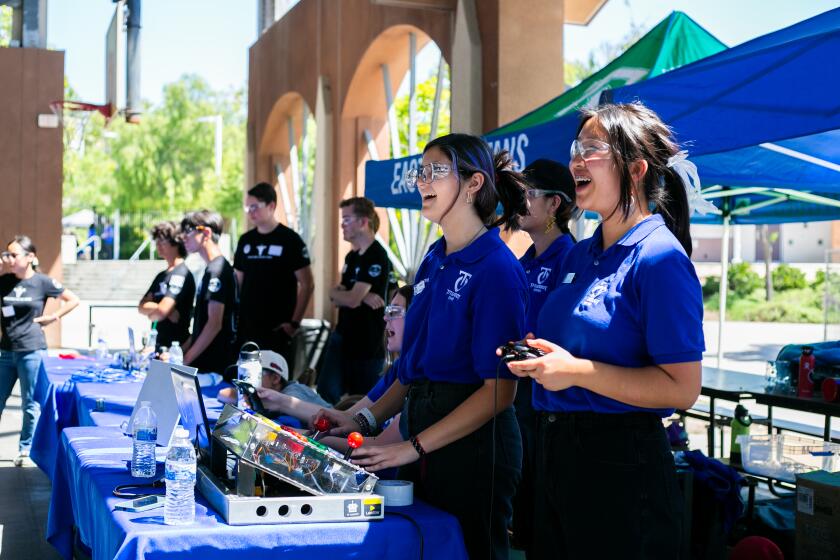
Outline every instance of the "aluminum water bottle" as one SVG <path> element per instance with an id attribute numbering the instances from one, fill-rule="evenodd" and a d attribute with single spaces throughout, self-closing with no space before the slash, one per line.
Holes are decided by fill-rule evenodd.
<path id="1" fill-rule="evenodd" d="M 179 365 L 183 365 L 183 351 L 181 347 L 179 342 L 173 341 L 170 349 L 169 350 L 169 363 Z"/>
<path id="2" fill-rule="evenodd" d="M 261 387 L 262 379 L 262 366 L 260 360 L 260 351 L 258 346 L 252 342 L 246 342 L 241 348 L 237 365 L 237 378 L 241 381 L 247 382 L 255 388 Z M 244 395 L 240 392 L 239 401 L 239 408 L 249 408 L 244 399 Z M 246 349 L 251 346 L 254 349 Z"/>
<path id="3" fill-rule="evenodd" d="M 166 495 L 164 507 L 164 522 L 168 525 L 183 525 L 193 523 L 195 518 L 195 498 L 194 489 L 196 481 L 196 455 L 187 430 L 180 426 L 176 429 L 174 437 L 166 457 L 165 473 Z"/>
<path id="4" fill-rule="evenodd" d="M 157 423 L 156 416 L 149 401 L 143 401 L 140 408 L 135 416 L 132 428 L 133 440 L 133 449 L 131 465 L 131 473 L 133 477 L 144 478 L 150 478 L 155 476 L 156 468 L 155 450 L 157 437 Z"/>

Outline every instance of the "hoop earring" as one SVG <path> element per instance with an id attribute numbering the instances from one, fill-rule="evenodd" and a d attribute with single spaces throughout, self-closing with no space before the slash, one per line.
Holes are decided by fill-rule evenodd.
<path id="1" fill-rule="evenodd" d="M 549 216 L 549 217 L 546 221 L 544 232 L 546 234 L 550 233 L 551 231 L 554 227 L 556 223 L 556 219 L 555 216 Z"/>

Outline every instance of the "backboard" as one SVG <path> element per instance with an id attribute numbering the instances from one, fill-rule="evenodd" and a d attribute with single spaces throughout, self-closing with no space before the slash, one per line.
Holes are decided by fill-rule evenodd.
<path id="1" fill-rule="evenodd" d="M 125 19 L 125 0 L 119 0 L 115 5 L 114 14 L 106 35 L 106 50 L 105 103 L 111 107 L 111 114 L 115 115 L 125 109 L 126 97 L 126 44 Z"/>

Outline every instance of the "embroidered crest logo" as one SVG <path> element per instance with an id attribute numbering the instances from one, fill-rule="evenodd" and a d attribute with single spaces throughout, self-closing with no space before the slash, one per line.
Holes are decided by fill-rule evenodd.
<path id="1" fill-rule="evenodd" d="M 456 280 L 454 286 L 455 292 L 460 292 L 461 289 L 466 286 L 472 276 L 473 275 L 462 270 L 459 271 L 459 276 Z"/>
<path id="2" fill-rule="evenodd" d="M 551 273 L 552 269 L 551 268 L 541 267 L 541 271 L 537 277 L 537 281 L 540 285 L 544 285 L 548 278 Z"/>
<path id="3" fill-rule="evenodd" d="M 14 293 L 16 298 L 20 298 L 25 291 L 27 289 L 23 286 L 18 285 L 13 288 Z"/>

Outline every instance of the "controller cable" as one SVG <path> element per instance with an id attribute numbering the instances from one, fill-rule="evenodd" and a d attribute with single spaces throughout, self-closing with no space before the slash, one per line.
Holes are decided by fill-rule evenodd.
<path id="1" fill-rule="evenodd" d="M 419 539 L 419 556 L 420 560 L 423 560 L 424 556 L 424 539 L 422 529 L 419 524 L 415 519 L 408 515 L 404 513 L 391 510 L 386 510 L 386 515 L 390 514 L 396 516 L 403 518 L 409 521 L 415 528 L 417 532 Z"/>

